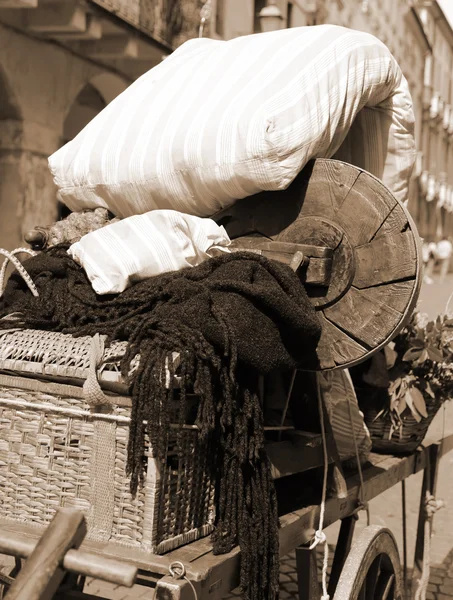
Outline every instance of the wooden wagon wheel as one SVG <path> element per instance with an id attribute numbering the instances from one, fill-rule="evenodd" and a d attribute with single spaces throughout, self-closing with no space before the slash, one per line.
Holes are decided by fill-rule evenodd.
<path id="1" fill-rule="evenodd" d="M 212 217 L 225 227 L 237 248 L 250 249 L 289 263 L 289 259 L 299 247 L 305 260 L 305 267 L 300 273 L 312 302 L 318 311 L 322 326 L 322 335 L 317 351 L 320 369 L 347 367 L 359 363 L 383 346 L 396 334 L 415 307 L 421 283 L 421 260 L 420 243 L 416 228 L 407 210 L 378 179 L 367 172 L 343 162 L 329 159 L 318 159 L 309 163 L 285 191 L 265 192 L 244 199 Z"/>
<path id="2" fill-rule="evenodd" d="M 362 532 L 351 548 L 339 579 L 333 600 L 400 600 L 403 596 L 403 581 L 397 545 L 392 533 L 386 528 L 379 526 L 368 526 Z"/>

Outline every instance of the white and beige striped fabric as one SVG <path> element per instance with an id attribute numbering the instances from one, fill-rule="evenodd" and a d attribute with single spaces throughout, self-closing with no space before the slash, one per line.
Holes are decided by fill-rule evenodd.
<path id="1" fill-rule="evenodd" d="M 321 393 L 329 418 L 340 459 L 344 461 L 351 460 L 352 463 L 356 462 L 356 445 L 359 460 L 362 465 L 368 459 L 372 444 L 370 433 L 364 421 L 363 415 L 360 411 L 352 380 L 348 370 L 342 370 L 328 371 L 317 374 L 320 383 Z"/>
<path id="2" fill-rule="evenodd" d="M 199 216 L 209 216 L 238 199 L 265 190 L 285 189 L 310 158 L 339 156 L 367 169 L 382 179 L 400 200 L 406 200 L 408 181 L 415 157 L 412 102 L 406 82 L 397 63 L 385 45 L 370 34 L 332 25 L 288 29 L 240 37 L 227 41 L 200 39 L 188 41 L 161 63 L 136 81 L 101 112 L 72 140 L 50 157 L 49 164 L 62 201 L 72 210 L 104 206 L 120 217 L 168 208 Z M 352 133 L 340 149 L 350 128 Z"/>
<path id="3" fill-rule="evenodd" d="M 139 215 L 133 216 L 111 224 L 86 235 L 69 247 L 68 254 L 84 268 L 95 292 L 100 295 L 121 292 L 134 283 L 162 273 L 195 266 L 220 252 L 228 252 L 229 238 L 223 227 L 216 224 L 212 219 L 193 216 L 170 210 L 158 210 Z"/>

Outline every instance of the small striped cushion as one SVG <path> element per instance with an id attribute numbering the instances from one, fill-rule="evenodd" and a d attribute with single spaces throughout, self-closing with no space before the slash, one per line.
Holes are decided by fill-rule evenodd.
<path id="1" fill-rule="evenodd" d="M 121 292 L 134 283 L 162 273 L 195 266 L 219 252 L 228 251 L 229 238 L 223 227 L 216 224 L 213 220 L 179 213 L 171 210 L 158 210 L 124 219 L 87 234 L 69 248 L 68 252 L 73 259 L 84 268 L 95 292 L 100 295 Z"/>
<path id="2" fill-rule="evenodd" d="M 161 63 L 137 80 L 98 115 L 72 140 L 50 157 L 49 164 L 62 201 L 74 210 L 103 206 L 122 218 L 156 209 L 171 209 L 199 216 L 209 216 L 238 199 L 265 190 L 285 189 L 310 159 L 316 157 L 331 157 L 337 152 L 353 124 L 343 155 L 383 179 L 401 201 L 406 199 L 409 176 L 415 159 L 413 109 L 407 84 L 397 63 L 385 45 L 372 35 L 332 25 L 288 29 L 240 37 L 227 41 L 200 39 L 188 41 Z"/>

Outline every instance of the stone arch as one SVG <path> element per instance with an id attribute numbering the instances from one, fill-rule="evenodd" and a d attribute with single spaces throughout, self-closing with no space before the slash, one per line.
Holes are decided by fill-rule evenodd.
<path id="1" fill-rule="evenodd" d="M 73 103 L 68 108 L 65 118 L 65 125 L 66 125 L 74 106 L 80 99 L 85 97 L 86 102 L 87 90 L 89 90 L 94 108 L 96 104 L 94 100 L 94 93 L 97 93 L 98 99 L 102 100 L 104 107 L 108 104 L 117 96 L 127 88 L 130 83 L 116 74 L 108 72 L 101 72 L 91 78 L 83 83 L 75 97 Z"/>
<path id="2" fill-rule="evenodd" d="M 63 125 L 63 138 L 62 143 L 64 144 L 74 138 L 97 114 L 103 110 L 107 104 L 105 100 L 96 87 L 89 83 L 87 83 L 78 94 L 70 108 Z"/>
<path id="3" fill-rule="evenodd" d="M 104 99 L 107 104 L 111 102 L 116 97 L 128 87 L 129 83 L 117 75 L 111 73 L 105 72 L 94 76 L 89 83 L 95 87 Z"/>
<path id="4" fill-rule="evenodd" d="M 64 121 L 63 130 L 62 145 L 74 138 L 102 109 L 119 94 L 126 89 L 128 84 L 125 81 L 115 74 L 105 72 L 92 77 L 83 87 L 79 92 L 71 105 Z M 70 211 L 60 203 L 58 207 L 59 218 L 66 216 Z"/>

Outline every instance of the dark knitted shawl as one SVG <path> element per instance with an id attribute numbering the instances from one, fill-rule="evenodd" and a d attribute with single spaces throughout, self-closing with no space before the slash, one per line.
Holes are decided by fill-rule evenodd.
<path id="1" fill-rule="evenodd" d="M 20 312 L 20 322 L 26 327 L 83 335 L 105 334 L 111 339 L 128 340 L 127 350 L 121 365 L 124 377 L 129 373 L 131 360 L 139 354 L 140 362 L 131 382 L 132 408 L 128 453 L 128 468 L 134 493 L 144 472 L 142 458 L 146 433 L 158 458 L 164 456 L 170 415 L 169 406 L 174 401 L 173 390 L 165 388 L 165 362 L 173 351 L 181 354 L 181 383 L 179 421 L 185 416 L 186 391 L 193 390 L 199 397 L 197 423 L 202 437 L 209 442 L 217 481 L 216 504 L 216 527 L 213 537 L 214 553 L 229 552 L 238 542 L 241 549 L 241 583 L 248 600 L 271 600 L 277 597 L 279 563 L 277 502 L 264 443 L 263 417 L 259 397 L 259 376 L 277 370 L 290 370 L 301 364 L 313 364 L 314 351 L 320 335 L 320 326 L 315 312 L 296 274 L 287 266 L 251 253 L 232 253 L 211 259 L 197 267 L 158 276 L 137 284 L 116 296 L 96 296 L 82 269 L 66 254 L 66 247 L 55 247 L 25 262 L 25 267 L 39 290 L 40 297 L 33 297 L 18 274 L 12 274 L 0 304 L 0 316 Z M 12 327 L 10 319 L 0 325 Z"/>

